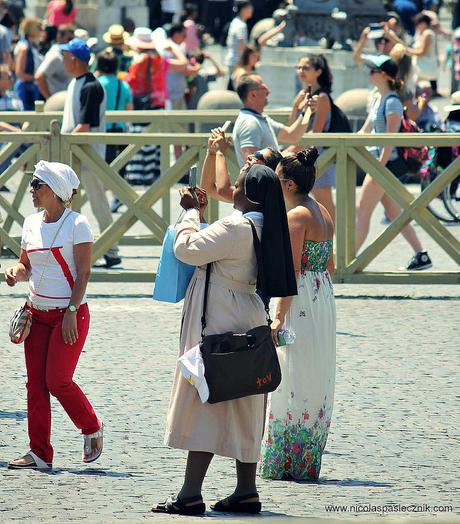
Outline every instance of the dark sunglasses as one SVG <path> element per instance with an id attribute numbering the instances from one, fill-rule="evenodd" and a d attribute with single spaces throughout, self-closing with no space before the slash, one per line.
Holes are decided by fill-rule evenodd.
<path id="1" fill-rule="evenodd" d="M 33 179 L 30 183 L 30 187 L 35 191 L 39 190 L 40 186 L 47 185 L 47 184 L 43 182 L 38 179 Z"/>
<path id="2" fill-rule="evenodd" d="M 263 155 L 261 151 L 257 151 L 252 154 L 252 155 L 255 159 L 264 163 L 266 163 L 266 160 Z"/>
<path id="3" fill-rule="evenodd" d="M 303 66 L 298 65 L 300 66 L 295 66 L 295 69 L 298 71 L 307 72 L 311 70 L 312 70 L 312 66 L 303 65 Z"/>
<path id="4" fill-rule="evenodd" d="M 369 70 L 368 70 L 370 75 L 377 74 L 377 73 L 381 73 L 381 70 L 377 68 L 369 68 Z"/>

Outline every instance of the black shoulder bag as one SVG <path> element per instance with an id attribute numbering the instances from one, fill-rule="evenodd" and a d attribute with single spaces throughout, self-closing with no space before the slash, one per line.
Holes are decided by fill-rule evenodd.
<path id="1" fill-rule="evenodd" d="M 268 305 L 265 306 L 267 317 L 267 324 L 256 327 L 245 333 L 229 333 L 209 335 L 205 336 L 207 302 L 211 268 L 211 264 L 207 264 L 203 306 L 203 311 L 201 321 L 202 326 L 200 347 L 205 369 L 205 376 L 209 389 L 209 403 L 216 403 L 258 394 L 263 394 L 274 391 L 281 382 L 281 371 L 275 346 L 272 340 L 270 327 L 271 322 Z M 260 281 L 264 282 L 264 271 L 262 257 L 261 245 L 253 222 L 249 220 L 251 225 Z"/>
<path id="2" fill-rule="evenodd" d="M 330 119 L 330 125 L 327 133 L 351 133 L 352 131 L 351 125 L 349 120 L 345 113 L 337 106 L 329 93 L 326 93 L 329 99 L 331 108 Z"/>

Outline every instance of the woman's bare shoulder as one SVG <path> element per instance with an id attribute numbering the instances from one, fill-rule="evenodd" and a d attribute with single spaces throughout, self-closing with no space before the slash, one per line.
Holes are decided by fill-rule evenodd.
<path id="1" fill-rule="evenodd" d="M 330 101 L 329 95 L 327 93 L 323 92 L 321 92 L 318 96 L 318 107 L 324 107 L 324 108 L 329 110 L 331 106 Z"/>
<path id="2" fill-rule="evenodd" d="M 298 206 L 287 213 L 291 220 L 303 221 L 307 235 L 314 240 L 319 239 L 324 236 L 328 238 L 332 238 L 334 233 L 334 225 L 330 215 L 325 207 L 313 199 L 310 199 L 310 201 L 304 205 Z"/>
<path id="3" fill-rule="evenodd" d="M 317 204 L 327 230 L 327 236 L 331 238 L 333 237 L 335 230 L 335 228 L 333 220 L 330 214 L 324 205 L 323 205 L 318 202 L 315 203 Z"/>
<path id="4" fill-rule="evenodd" d="M 24 42 L 20 41 L 16 44 L 15 51 L 16 53 L 20 51 L 27 51 L 27 44 Z"/>

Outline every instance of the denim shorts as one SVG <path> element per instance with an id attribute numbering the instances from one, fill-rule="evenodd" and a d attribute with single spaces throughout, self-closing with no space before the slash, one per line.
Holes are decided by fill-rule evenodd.
<path id="1" fill-rule="evenodd" d="M 314 187 L 314 189 L 316 188 L 335 187 L 336 179 L 335 170 L 335 165 L 330 165 L 327 170 L 323 173 L 323 175 L 316 180 Z"/>

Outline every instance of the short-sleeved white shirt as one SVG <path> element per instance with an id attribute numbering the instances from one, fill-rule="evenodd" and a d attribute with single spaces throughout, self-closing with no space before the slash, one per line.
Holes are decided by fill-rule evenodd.
<path id="1" fill-rule="evenodd" d="M 37 69 L 37 74 L 41 73 L 45 76 L 50 94 L 52 95 L 60 91 L 65 91 L 70 83 L 71 78 L 64 69 L 63 60 L 63 56 L 59 45 L 55 44 L 50 49 L 45 56 L 44 60 Z"/>
<path id="2" fill-rule="evenodd" d="M 89 242 L 93 242 L 94 238 L 88 221 L 86 217 L 76 212 L 66 210 L 57 222 L 49 223 L 43 222 L 43 212 L 36 213 L 27 217 L 24 222 L 22 235 L 21 248 L 26 251 L 32 267 L 32 272 L 29 282 L 29 300 L 34 304 L 49 307 L 67 307 L 70 301 L 73 285 L 77 274 L 74 257 L 73 245 Z M 50 252 L 50 248 L 57 231 L 64 220 L 65 220 L 54 242 Z M 82 302 L 87 302 L 84 296 Z"/>
<path id="3" fill-rule="evenodd" d="M 240 17 L 235 17 L 230 24 L 226 44 L 228 50 L 225 59 L 225 65 L 232 67 L 236 67 L 240 58 L 240 40 L 243 40 L 246 45 L 248 41 L 248 31 L 247 24 Z"/>
<path id="4" fill-rule="evenodd" d="M 277 137 L 284 125 L 278 122 L 269 117 L 246 108 L 242 108 L 236 120 L 233 131 L 233 137 L 234 147 L 240 169 L 243 165 L 244 161 L 242 149 L 251 147 L 255 147 L 260 150 L 269 147 L 278 150 L 279 146 Z"/>

